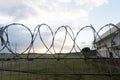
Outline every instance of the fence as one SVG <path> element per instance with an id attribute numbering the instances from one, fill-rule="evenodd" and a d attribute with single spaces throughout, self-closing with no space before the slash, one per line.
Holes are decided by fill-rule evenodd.
<path id="1" fill-rule="evenodd" d="M 17 23 L 13 23 L 0 28 L 0 34 L 1 42 L 0 53 L 1 51 L 0 58 L 0 80 L 103 80 L 119 80 L 120 78 L 120 63 L 119 50 L 119 46 L 117 43 L 117 47 L 113 44 L 113 40 L 119 42 L 118 36 L 119 36 L 119 26 L 117 26 L 113 24 L 108 24 L 104 26 L 98 31 L 96 31 L 92 25 L 87 26 L 80 28 L 80 30 L 75 35 L 72 29 L 68 26 L 62 26 L 56 29 L 54 33 L 51 28 L 51 27 L 46 24 L 42 24 L 37 26 L 33 31 L 33 32 L 26 26 L 22 24 Z M 95 50 L 89 50 L 86 54 L 89 56 L 86 58 L 83 51 L 82 53 L 81 50 L 80 45 L 78 45 L 77 40 L 78 37 L 82 31 L 88 29 L 88 28 L 91 30 L 93 38 L 93 46 Z M 42 27 L 45 27 L 51 31 L 48 35 L 50 39 L 51 37 L 51 42 L 49 43 L 45 42 L 46 39 L 42 37 Z M 110 28 L 109 29 L 107 34 L 109 34 L 110 38 L 106 37 L 110 40 L 109 44 L 104 41 L 103 36 L 100 35 L 100 32 L 106 27 Z M 56 46 L 58 44 L 54 41 L 58 40 L 59 41 L 60 40 L 55 38 L 59 35 L 56 35 L 62 30 L 66 34 L 61 34 L 63 38 L 61 45 L 61 46 L 57 52 Z M 41 42 L 40 46 L 41 45 L 43 45 L 45 49 L 44 53 L 39 54 L 34 52 L 36 49 L 35 45 L 39 43 Z M 22 38 L 26 40 L 25 43 L 19 44 L 21 45 L 19 46 L 24 45 L 24 49 L 20 47 L 20 48 L 17 47 L 20 41 L 24 42 L 21 40 L 19 40 L 18 43 L 14 43 L 19 36 L 23 33 L 24 34 Z M 72 41 L 72 43 L 67 53 L 63 53 L 67 40 L 67 38 Z M 105 50 L 107 50 L 103 53 L 109 56 L 103 56 L 102 56 L 100 52 L 100 47 L 102 48 L 103 46 L 104 45 Z M 15 29 L 12 27 L 21 27 L 18 29 L 24 28 L 23 29 L 22 31 L 19 30 L 17 32 L 13 32 L 13 30 Z M 112 48 L 112 52 L 116 57 L 112 56 L 111 58 L 109 55 L 110 51 L 109 52 L 109 48 Z M 37 43 L 36 41 L 39 37 L 39 41 Z M 102 41 L 103 41 L 102 44 L 97 44 Z M 25 34 L 30 35 L 28 36 L 24 36 Z M 28 45 L 24 44 L 28 42 Z M 12 34 L 9 33 L 12 32 L 14 33 Z M 14 35 L 18 34 L 17 35 L 17 36 Z M 110 27 L 112 26 L 113 28 Z M 20 31 L 20 35 L 19 32 L 19 31 Z M 106 41 L 109 42 L 108 40 Z M 111 46 L 108 45 L 110 44 Z M 19 50 L 21 51 L 16 51 Z M 10 30 L 11 27 L 11 31 Z"/>

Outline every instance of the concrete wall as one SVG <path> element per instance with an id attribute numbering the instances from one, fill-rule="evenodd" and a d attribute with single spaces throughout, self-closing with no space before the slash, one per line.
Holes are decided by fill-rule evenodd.
<path id="1" fill-rule="evenodd" d="M 99 54 L 103 57 L 109 57 L 109 53 L 108 49 L 111 48 L 112 49 L 113 57 L 115 58 L 120 57 L 120 32 L 116 33 L 112 33 L 111 35 L 109 35 L 103 39 L 102 39 L 97 42 L 96 41 L 96 46 L 97 44 Z"/>

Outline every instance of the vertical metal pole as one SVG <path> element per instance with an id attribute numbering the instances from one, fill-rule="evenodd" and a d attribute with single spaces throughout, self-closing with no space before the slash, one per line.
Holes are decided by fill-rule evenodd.
<path id="1" fill-rule="evenodd" d="M 66 79 L 66 74 L 65 76 L 66 71 L 65 68 L 66 68 L 65 64 L 66 66 L 66 62 L 64 58 L 64 80 Z"/>
<path id="2" fill-rule="evenodd" d="M 108 60 L 107 64 L 110 76 L 109 75 L 110 80 L 112 79 L 112 71 L 111 68 L 112 70 L 111 66 L 110 62 L 111 64 L 111 59 L 108 59 Z"/>
<path id="3" fill-rule="evenodd" d="M 30 70 L 29 67 L 30 69 L 29 65 L 29 61 L 27 59 L 27 66 L 28 70 L 26 71 L 30 71 Z M 27 73 L 27 80 L 29 80 L 29 73 Z"/>
<path id="4" fill-rule="evenodd" d="M 3 78 L 3 71 L 1 71 L 1 74 L 0 79 L 2 80 Z M 1 68 L 4 69 L 3 66 L 3 61 L 1 61 Z"/>
<path id="5" fill-rule="evenodd" d="M 17 60 L 19 72 L 18 73 L 18 80 L 21 80 L 21 75 L 20 70 L 21 72 L 21 66 L 20 62 L 22 63 L 21 59 L 20 61 L 18 61 Z"/>
<path id="6" fill-rule="evenodd" d="M 12 71 L 10 71 L 9 78 L 11 80 L 12 80 Z M 9 61 L 10 65 L 10 69 L 12 70 L 13 69 L 12 66 L 12 61 Z"/>
<path id="7" fill-rule="evenodd" d="M 41 67 L 37 65 L 40 64 L 40 61 L 35 61 L 36 67 L 36 69 L 40 70 L 37 68 Z M 38 80 L 39 79 L 38 75 L 39 77 L 39 72 L 37 71 L 38 72 L 34 75 L 36 76 L 35 79 Z"/>

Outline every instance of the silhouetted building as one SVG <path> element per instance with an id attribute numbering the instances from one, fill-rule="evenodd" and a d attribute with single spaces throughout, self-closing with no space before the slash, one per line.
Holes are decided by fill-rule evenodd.
<path id="1" fill-rule="evenodd" d="M 102 35 L 98 38 L 97 39 L 95 43 L 97 47 L 98 51 L 100 54 L 100 56 L 105 57 L 114 57 L 115 58 L 120 57 L 120 30 L 118 29 L 119 27 L 120 29 L 120 23 L 116 24 L 116 25 L 118 28 L 116 28 L 115 26 L 110 29 L 107 31 Z"/>

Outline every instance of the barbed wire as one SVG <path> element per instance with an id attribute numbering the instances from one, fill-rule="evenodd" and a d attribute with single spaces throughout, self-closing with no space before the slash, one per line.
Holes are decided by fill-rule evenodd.
<path id="1" fill-rule="evenodd" d="M 27 52 L 27 58 L 29 58 L 29 54 L 30 54 L 33 48 L 34 51 L 34 44 L 36 40 L 37 36 L 39 36 L 40 40 L 41 41 L 43 45 L 46 49 L 45 53 L 42 54 L 36 57 L 37 58 L 42 56 L 48 53 L 52 54 L 54 58 L 60 59 L 58 58 L 63 58 L 69 55 L 74 51 L 75 51 L 75 53 L 79 55 L 79 54 L 81 50 L 80 46 L 78 45 L 76 41 L 80 32 L 86 29 L 86 28 L 90 28 L 91 31 L 93 35 L 92 34 L 93 38 L 93 45 L 96 50 L 97 50 L 99 55 L 101 55 L 98 50 L 97 47 L 98 49 L 98 42 L 102 42 L 102 43 L 107 50 L 108 52 L 110 47 L 114 47 L 114 44 L 113 43 L 117 35 L 118 37 L 120 32 L 120 28 L 118 26 L 111 23 L 109 24 L 107 24 L 99 29 L 98 31 L 91 25 L 86 26 L 79 29 L 76 35 L 74 33 L 71 27 L 67 25 L 66 26 L 62 26 L 58 27 L 56 31 L 54 33 L 51 27 L 49 25 L 45 24 L 41 24 L 36 26 L 33 32 L 26 26 L 22 24 L 18 23 L 11 23 L 13 24 L 9 24 L 5 26 L 3 26 L 0 28 L 0 32 L 1 46 L 0 52 L 2 52 L 6 47 L 8 51 L 12 54 L 17 57 L 21 57 L 19 55 L 14 52 L 16 51 L 14 51 L 9 47 L 11 43 L 10 43 L 9 39 L 10 35 L 8 33 L 8 28 L 12 26 L 21 26 L 25 28 L 26 30 L 27 31 L 28 31 L 31 38 L 30 37 L 30 42 L 26 49 L 22 52 L 18 54 L 25 54 L 23 53 Z M 62 45 L 59 52 L 56 51 L 55 46 L 56 45 L 55 42 L 56 36 L 57 34 L 61 29 L 64 30 L 65 33 L 63 37 L 63 42 L 59 44 L 63 44 Z M 50 46 L 47 46 L 47 42 L 46 44 L 42 36 L 42 33 L 41 28 L 43 27 L 47 27 L 49 29 L 51 37 L 52 37 L 52 40 Z M 108 36 L 109 35 L 113 38 L 110 38 L 111 43 L 110 41 L 111 46 L 109 47 L 105 41 L 102 41 L 103 39 L 103 38 L 100 34 L 100 32 L 106 27 L 107 27 L 110 29 L 106 32 L 108 32 Z M 65 55 L 61 57 L 62 53 L 63 50 L 66 42 L 67 37 L 71 37 L 70 38 L 73 42 L 73 43 L 69 51 Z M 120 49 L 115 50 L 114 48 L 113 51 L 114 52 L 116 56 L 120 57 L 119 50 Z M 112 31 L 113 27 L 116 30 Z M 112 29 L 109 27 L 112 26 Z M 56 54 L 57 54 L 57 56 L 53 55 Z M 6 37 L 6 41 L 5 39 L 4 37 Z M 118 48 L 120 47 L 118 44 Z M 111 34 L 114 33 L 114 35 Z M 54 51 L 51 51 L 52 50 Z M 77 51 L 78 50 L 80 51 Z"/>

